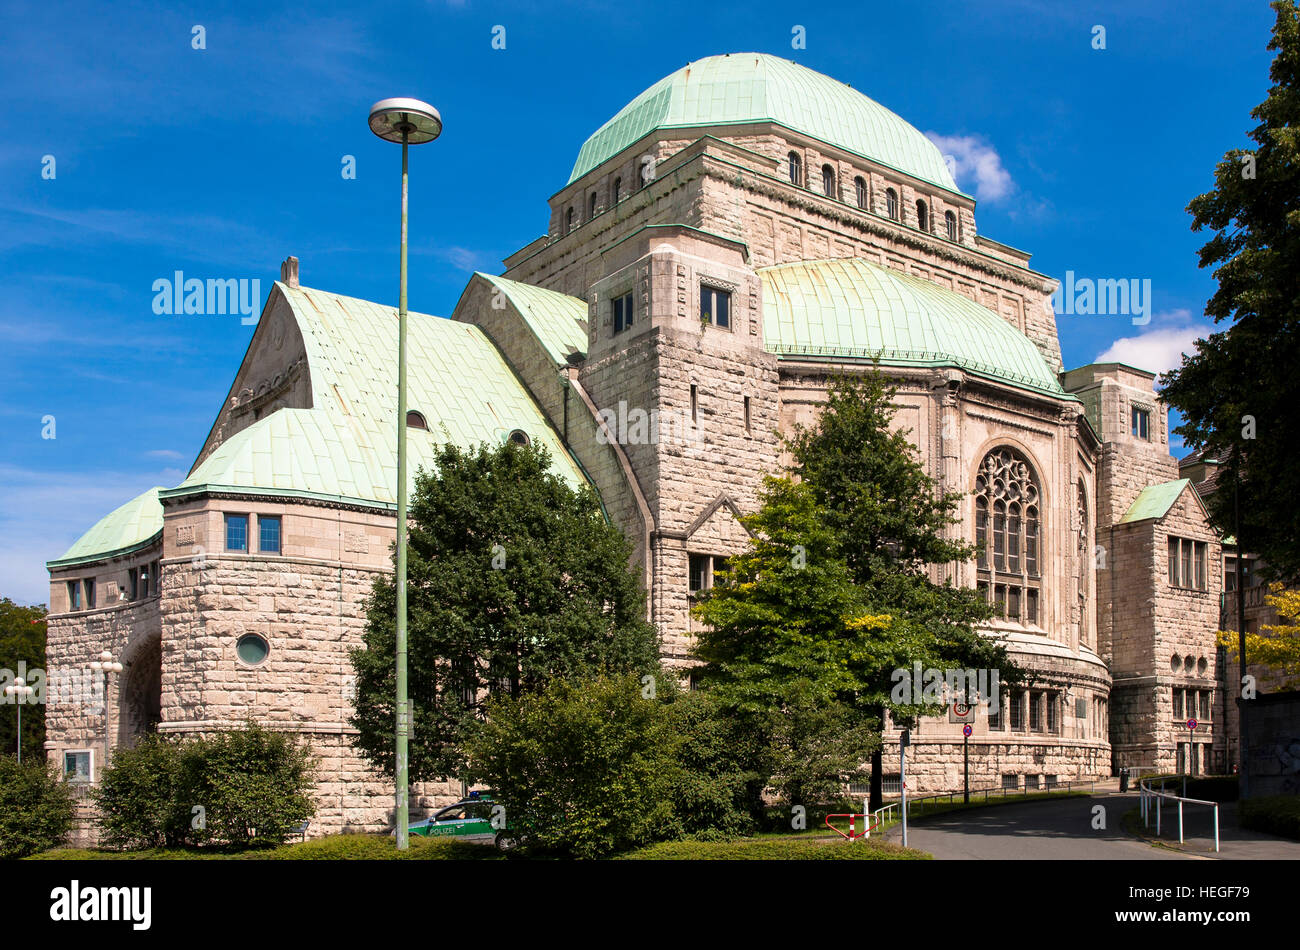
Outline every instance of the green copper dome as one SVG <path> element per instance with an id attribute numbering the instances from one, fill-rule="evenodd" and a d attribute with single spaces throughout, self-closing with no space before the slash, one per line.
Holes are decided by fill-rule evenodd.
<path id="1" fill-rule="evenodd" d="M 71 566 L 121 555 L 146 546 L 158 536 L 163 526 L 163 514 L 159 497 L 160 487 L 154 487 L 121 506 L 100 520 L 78 539 L 60 558 L 47 562 L 48 567 Z"/>
<path id="2" fill-rule="evenodd" d="M 788 263 L 758 270 L 763 287 L 765 349 L 784 357 L 877 358 L 885 366 L 956 367 L 973 374 L 1060 399 L 1075 401 L 1063 388 L 1035 344 L 1001 316 L 955 292 L 925 280 L 875 265 L 859 258 Z"/>
<path id="3" fill-rule="evenodd" d="M 636 97 L 583 144 L 569 180 L 574 181 L 656 129 L 703 127 L 770 121 L 847 150 L 953 192 L 959 192 L 938 148 L 904 119 L 844 83 L 790 61 L 760 53 L 734 53 L 700 59 L 667 76 Z"/>

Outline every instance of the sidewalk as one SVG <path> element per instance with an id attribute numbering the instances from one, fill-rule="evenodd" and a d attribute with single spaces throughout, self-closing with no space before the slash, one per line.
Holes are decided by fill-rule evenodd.
<path id="1" fill-rule="evenodd" d="M 1216 855 L 1214 848 L 1213 809 L 1209 806 L 1184 804 L 1184 844 L 1178 843 L 1178 807 L 1176 802 L 1165 801 L 1162 806 L 1161 835 L 1156 837 L 1156 816 L 1154 802 L 1145 834 L 1151 840 L 1158 840 L 1162 845 L 1191 854 L 1230 860 L 1285 859 L 1300 860 L 1300 842 L 1241 828 L 1237 823 L 1236 802 L 1226 802 L 1219 805 L 1220 823 L 1220 850 Z M 1138 806 L 1138 795 L 1133 793 L 1125 796 Z M 1140 817 L 1137 825 L 1142 832 Z"/>

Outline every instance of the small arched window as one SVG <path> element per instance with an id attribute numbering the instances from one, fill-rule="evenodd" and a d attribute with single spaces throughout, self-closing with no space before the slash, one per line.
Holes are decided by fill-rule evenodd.
<path id="1" fill-rule="evenodd" d="M 835 172 L 831 165 L 827 164 L 822 166 L 822 182 L 824 194 L 830 197 L 838 197 L 836 190 Z"/>
<path id="2" fill-rule="evenodd" d="M 797 186 L 802 186 L 802 162 L 798 153 L 791 151 L 788 155 L 788 172 L 791 183 Z"/>
<path id="3" fill-rule="evenodd" d="M 855 178 L 855 195 L 857 207 L 864 210 L 868 208 L 868 191 L 865 179 L 859 176 Z"/>
<path id="4" fill-rule="evenodd" d="M 924 200 L 917 200 L 916 205 L 917 225 L 920 230 L 928 232 L 929 228 L 928 210 Z"/>
<path id="5" fill-rule="evenodd" d="M 427 431 L 428 427 L 425 417 L 420 412 L 413 410 L 409 410 L 406 415 L 406 424 L 409 428 L 413 428 Z"/>
<path id="6" fill-rule="evenodd" d="M 886 211 L 889 218 L 897 221 L 899 216 L 899 205 L 897 192 L 890 187 L 886 192 Z"/>
<path id="7" fill-rule="evenodd" d="M 612 190 L 612 199 L 611 204 L 615 204 L 621 200 L 621 177 L 616 177 L 614 180 Z"/>
<path id="8" fill-rule="evenodd" d="M 948 240 L 955 242 L 958 240 L 958 229 L 956 216 L 950 211 L 945 211 L 945 223 Z"/>
<path id="9" fill-rule="evenodd" d="M 597 205 L 597 196 L 594 192 L 590 195 L 589 202 L 588 220 L 594 219 L 596 215 Z"/>
<path id="10" fill-rule="evenodd" d="M 573 208 L 571 206 L 567 211 L 565 222 L 565 234 L 569 233 L 573 230 L 575 213 Z"/>

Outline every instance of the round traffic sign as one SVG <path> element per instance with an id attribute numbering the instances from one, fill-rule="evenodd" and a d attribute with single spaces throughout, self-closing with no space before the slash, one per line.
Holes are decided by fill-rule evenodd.
<path id="1" fill-rule="evenodd" d="M 1189 718 L 1187 721 L 1187 725 L 1188 729 L 1192 731 L 1196 730 L 1198 723 L 1195 718 Z"/>
<path id="2" fill-rule="evenodd" d="M 963 733 L 965 737 L 971 737 L 973 730 L 971 725 L 968 724 L 963 727 Z"/>
<path id="3" fill-rule="evenodd" d="M 971 709 L 970 705 L 964 702 L 959 701 L 953 703 L 953 711 L 956 716 L 963 717 L 969 715 Z"/>

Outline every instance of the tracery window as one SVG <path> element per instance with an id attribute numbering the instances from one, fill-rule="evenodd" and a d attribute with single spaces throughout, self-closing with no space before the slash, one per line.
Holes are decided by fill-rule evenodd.
<path id="1" fill-rule="evenodd" d="M 975 541 L 977 548 L 977 584 L 986 599 L 995 606 L 998 616 L 1035 627 L 1040 621 L 1040 532 L 1041 502 L 1037 477 L 1027 462 L 1011 449 L 1003 447 L 989 452 L 980 465 L 975 484 Z"/>

